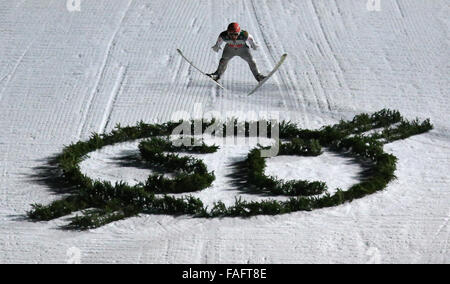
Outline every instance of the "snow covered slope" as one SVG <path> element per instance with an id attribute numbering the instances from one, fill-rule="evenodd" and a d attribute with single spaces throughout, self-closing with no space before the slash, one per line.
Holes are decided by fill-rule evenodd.
<path id="1" fill-rule="evenodd" d="M 388 262 L 450 262 L 449 242 L 450 236 L 450 131 L 448 107 L 450 103 L 450 9 L 448 0 L 380 0 L 380 11 L 368 11 L 366 0 L 245 0 L 199 1 L 125 0 L 81 0 L 80 12 L 70 10 L 62 0 L 0 1 L 0 262 L 67 262 L 69 248 L 76 247 L 81 251 L 81 262 L 219 263 Z M 211 219 L 147 215 L 121 221 L 87 232 L 62 231 L 58 228 L 65 220 L 33 223 L 24 218 L 32 203 L 47 203 L 58 198 L 37 176 L 49 157 L 60 152 L 64 146 L 88 137 L 91 132 L 109 132 L 117 123 L 134 125 L 137 121 L 160 122 L 172 119 L 176 110 L 194 113 L 215 111 L 222 116 L 245 116 L 245 112 L 278 112 L 280 118 L 294 121 L 304 128 L 314 128 L 351 118 L 356 114 L 388 108 L 397 109 L 407 118 L 430 118 L 435 127 L 434 131 L 384 146 L 398 157 L 397 179 L 384 191 L 342 206 L 321 210 L 270 217 Z M 247 66 L 240 58 L 232 60 L 223 78 L 227 92 L 220 90 L 188 65 L 175 51 L 178 47 L 201 68 L 213 72 L 220 57 L 210 49 L 219 34 L 232 21 L 237 21 L 256 38 L 262 49 L 253 53 L 260 69 L 266 73 L 284 52 L 290 56 L 276 74 L 252 97 L 244 95 L 256 84 Z M 349 182 L 353 165 L 336 166 L 337 159 L 331 158 L 300 163 L 314 174 L 333 168 L 337 184 Z M 91 161 L 93 177 L 98 174 L 99 165 Z M 273 160 L 271 171 L 285 161 Z M 215 190 L 211 189 L 205 199 L 214 199 Z M 299 178 L 301 174 L 292 169 L 292 178 Z M 243 148 L 232 153 L 244 156 Z"/>

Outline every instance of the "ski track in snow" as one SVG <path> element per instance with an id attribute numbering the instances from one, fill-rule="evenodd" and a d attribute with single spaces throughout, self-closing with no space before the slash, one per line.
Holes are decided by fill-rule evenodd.
<path id="1" fill-rule="evenodd" d="M 114 85 L 113 92 L 112 90 L 110 98 L 108 101 L 105 113 L 99 129 L 99 133 L 105 133 L 105 131 L 108 126 L 111 119 L 111 117 L 114 105 L 118 97 L 122 90 L 122 86 L 123 86 L 126 75 L 127 67 L 121 66 L 120 70 L 119 71 L 117 79 Z"/>
<path id="2" fill-rule="evenodd" d="M 23 1 L 19 3 L 3 0 L 0 6 L 0 61 L 0 263 L 63 263 L 67 261 L 67 248 L 80 248 L 82 263 L 360 263 L 379 261 L 385 263 L 449 263 L 450 145 L 448 105 L 450 80 L 448 75 L 450 52 L 448 5 L 446 0 L 433 1 L 407 0 L 382 1 L 381 12 L 367 12 L 366 1 L 289 0 L 259 1 L 228 0 L 210 1 L 113 0 L 81 1 L 81 12 L 67 12 L 65 1 Z M 86 232 L 62 231 L 57 227 L 67 223 L 67 217 L 40 223 L 27 222 L 24 215 L 32 203 L 47 203 L 59 198 L 36 175 L 49 158 L 62 150 L 65 145 L 87 138 L 91 132 L 108 133 L 116 124 L 133 125 L 138 121 L 161 122 L 169 121 L 177 110 L 192 114 L 200 106 L 202 114 L 215 110 L 222 118 L 232 116 L 244 117 L 249 113 L 278 112 L 280 118 L 291 120 L 304 128 L 312 129 L 350 118 L 359 113 L 376 111 L 385 108 L 397 109 L 407 118 L 430 118 L 435 127 L 431 132 L 386 145 L 385 149 L 398 157 L 397 178 L 382 192 L 333 208 L 275 216 L 259 216 L 247 219 L 237 218 L 203 219 L 187 216 L 141 215 Z M 274 76 L 252 96 L 245 95 L 257 84 L 246 63 L 239 58 L 232 59 L 222 80 L 226 91 L 219 89 L 186 63 L 175 51 L 178 47 L 201 69 L 208 73 L 216 69 L 220 56 L 210 49 L 230 21 L 236 21 L 253 35 L 261 48 L 253 53 L 260 71 L 268 72 L 284 52 L 288 53 L 287 59 Z M 347 186 L 353 182 L 359 167 L 338 158 L 323 156 L 319 158 L 293 159 L 282 157 L 269 161 L 268 171 L 283 178 L 334 179 L 335 186 Z M 213 186 L 196 194 L 208 204 L 221 199 L 231 204 L 240 193 L 229 187 L 229 164 L 245 157 L 246 147 L 226 146 L 219 156 L 203 156 L 208 166 L 219 172 Z M 126 178 L 130 183 L 145 177 L 145 171 L 117 168 L 113 161 L 93 152 L 82 166 L 96 178 Z M 103 155 L 133 151 L 132 147 L 118 146 L 100 150 Z M 243 195 L 249 199 L 265 197 Z"/>
<path id="3" fill-rule="evenodd" d="M 101 85 L 105 78 L 105 72 L 107 71 L 108 67 L 113 59 L 112 53 L 116 43 L 115 42 L 118 33 L 121 28 L 124 21 L 127 15 L 133 0 L 130 0 L 122 17 L 121 18 L 117 27 L 114 31 L 110 40 L 107 46 L 105 55 L 104 60 L 100 69 L 98 72 L 98 77 L 96 81 L 95 85 L 87 100 L 87 104 L 81 121 L 80 126 L 77 137 L 80 139 L 85 137 L 86 124 L 88 120 L 88 116 L 92 108 L 92 104 L 96 95 L 99 94 Z M 104 130 L 102 126 L 100 129 Z"/>
<path id="4" fill-rule="evenodd" d="M 1 83 L 4 79 L 5 81 L 5 83 L 1 91 L 0 92 L 0 102 L 1 102 L 3 94 L 8 86 L 9 83 L 13 77 L 17 70 L 17 69 L 28 52 L 33 43 L 34 42 L 31 42 L 17 61 L 11 72 L 3 77 L 0 81 Z"/>

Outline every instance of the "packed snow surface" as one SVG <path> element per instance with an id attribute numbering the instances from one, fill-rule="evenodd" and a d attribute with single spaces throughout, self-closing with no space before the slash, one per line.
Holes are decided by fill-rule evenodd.
<path id="1" fill-rule="evenodd" d="M 311 0 L 299 1 L 281 0 L 241 1 L 86 0 L 78 8 L 61 0 L 23 1 L 0 0 L 0 263 L 69 263 L 76 249 L 81 263 L 318 263 L 450 263 L 449 241 L 450 237 L 450 118 L 448 110 L 450 103 L 450 16 L 449 0 L 380 0 L 379 7 L 364 0 Z M 397 178 L 383 191 L 338 207 L 276 216 L 260 216 L 246 219 L 238 218 L 206 219 L 187 216 L 143 215 L 110 224 L 91 231 L 65 231 L 58 228 L 67 222 L 66 217 L 48 222 L 31 222 L 24 217 L 33 202 L 47 204 L 61 196 L 53 192 L 40 175 L 49 158 L 59 153 L 67 145 L 88 138 L 92 132 L 107 133 L 117 124 L 134 126 L 137 121 L 162 123 L 184 113 L 196 117 L 209 115 L 247 119 L 251 116 L 273 115 L 296 123 L 302 128 L 315 129 L 364 112 L 373 112 L 384 108 L 397 109 L 407 118 L 430 118 L 435 127 L 431 132 L 386 145 L 384 150 L 398 157 Z M 222 80 L 227 91 L 222 91 L 185 62 L 176 52 L 177 47 L 200 68 L 208 72 L 214 71 L 220 56 L 210 49 L 219 34 L 234 20 L 254 36 L 261 48 L 253 53 L 260 70 L 267 74 L 283 53 L 289 53 L 288 58 L 275 75 L 253 96 L 246 95 L 256 84 L 246 63 L 238 58 L 232 60 Z M 331 191 L 338 187 L 346 188 L 358 180 L 359 165 L 327 151 L 321 157 L 279 157 L 269 159 L 266 173 L 285 179 L 326 180 Z M 208 204 L 221 200 L 229 204 L 237 197 L 248 199 L 264 197 L 246 195 L 233 189 L 227 176 L 230 163 L 244 159 L 251 145 L 227 145 L 216 154 L 200 156 L 218 176 L 212 187 L 195 194 Z M 137 150 L 137 142 L 116 145 L 94 152 L 82 164 L 83 171 L 93 178 L 138 182 L 144 180 L 151 171 L 138 168 L 118 167 L 114 157 Z"/>

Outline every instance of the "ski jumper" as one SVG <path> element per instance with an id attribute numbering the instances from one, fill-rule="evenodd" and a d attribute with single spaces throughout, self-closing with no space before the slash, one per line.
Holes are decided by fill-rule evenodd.
<path id="1" fill-rule="evenodd" d="M 254 60 L 249 48 L 249 44 L 255 51 L 258 47 L 258 46 L 251 35 L 246 31 L 240 31 L 238 36 L 234 41 L 231 37 L 227 31 L 223 31 L 219 36 L 215 45 L 213 48 L 216 52 L 219 50 L 222 43 L 225 42 L 226 44 L 223 51 L 217 70 L 214 74 L 215 74 L 220 78 L 226 70 L 228 63 L 233 57 L 238 56 L 245 60 L 248 64 L 256 80 L 260 80 L 262 76 L 259 72 L 255 60 Z"/>

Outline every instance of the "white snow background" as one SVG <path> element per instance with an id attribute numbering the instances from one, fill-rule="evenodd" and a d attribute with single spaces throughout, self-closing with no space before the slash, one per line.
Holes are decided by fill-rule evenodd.
<path id="1" fill-rule="evenodd" d="M 84 0 L 75 8 L 62 0 L 0 0 L 0 263 L 70 263 L 75 250 L 81 263 L 450 263 L 449 243 L 450 193 L 450 142 L 449 107 L 450 72 L 449 0 L 380 0 L 380 8 L 367 6 L 367 0 L 258 0 L 246 1 L 224 0 L 215 1 L 109 0 Z M 364 112 L 373 112 L 385 108 L 398 109 L 407 119 L 430 118 L 435 128 L 430 132 L 386 145 L 384 149 L 398 157 L 397 178 L 385 190 L 341 206 L 319 210 L 275 216 L 260 216 L 247 219 L 237 218 L 205 219 L 186 216 L 144 215 L 109 224 L 91 231 L 64 231 L 58 227 L 67 223 L 66 217 L 48 222 L 31 222 L 24 217 L 31 203 L 48 203 L 61 197 L 36 180 L 37 168 L 70 143 L 87 139 L 92 132 L 107 133 L 117 124 L 132 125 L 141 120 L 151 123 L 168 121 L 176 111 L 192 112 L 200 106 L 203 112 L 215 111 L 224 116 L 232 112 L 278 112 L 280 117 L 295 122 L 302 128 L 315 129 Z M 245 95 L 256 84 L 246 63 L 238 58 L 232 60 L 222 81 L 228 91 L 222 91 L 186 63 L 175 51 L 178 47 L 204 71 L 214 71 L 221 55 L 210 50 L 218 35 L 232 21 L 237 21 L 256 38 L 262 48 L 253 53 L 260 70 L 267 73 L 285 51 L 289 56 L 277 73 L 254 96 Z M 347 187 L 357 181 L 359 167 L 344 158 L 326 153 L 318 158 L 279 157 L 269 160 L 267 171 L 281 178 L 323 180 L 331 187 Z M 250 147 L 226 145 L 217 153 L 204 158 L 208 166 L 216 171 L 217 179 L 212 186 L 197 195 L 207 203 L 217 201 L 232 202 L 240 193 L 229 188 L 230 180 L 226 178 L 228 162 L 243 159 Z M 130 143 L 106 148 L 94 153 L 82 165 L 83 171 L 96 178 L 133 181 L 144 180 L 148 173 L 139 170 L 114 168 L 109 159 L 123 150 L 132 152 L 137 144 Z"/>

